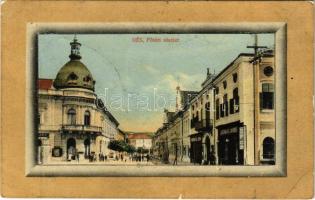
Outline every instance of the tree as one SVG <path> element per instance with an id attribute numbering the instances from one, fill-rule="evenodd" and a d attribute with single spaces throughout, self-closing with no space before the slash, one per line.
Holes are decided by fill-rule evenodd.
<path id="1" fill-rule="evenodd" d="M 136 150 L 136 149 L 133 145 L 127 144 L 126 149 L 127 154 L 128 153 L 132 153 L 131 154 L 137 151 Z"/>
<path id="2" fill-rule="evenodd" d="M 108 146 L 108 148 L 112 150 L 121 152 L 124 151 L 124 145 L 120 142 L 122 141 L 115 140 L 111 140 Z"/>
<path id="3" fill-rule="evenodd" d="M 137 150 L 138 153 L 148 153 L 149 151 L 149 150 L 142 147 L 138 147 Z"/>
<path id="4" fill-rule="evenodd" d="M 134 153 L 136 151 L 135 147 L 129 144 L 128 144 L 123 140 L 111 140 L 108 146 L 108 148 L 112 150 L 121 152 Z"/>

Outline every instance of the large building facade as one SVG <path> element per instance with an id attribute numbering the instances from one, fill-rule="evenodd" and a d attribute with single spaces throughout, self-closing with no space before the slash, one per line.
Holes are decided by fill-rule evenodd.
<path id="1" fill-rule="evenodd" d="M 38 124 L 37 159 L 39 164 L 46 164 L 55 162 L 88 159 L 95 155 L 96 158 L 99 154 L 106 155 L 112 151 L 107 148 L 109 141 L 115 139 L 120 131 L 118 128 L 119 124 L 112 114 L 107 110 L 102 101 L 98 99 L 94 91 L 95 81 L 89 70 L 81 61 L 80 48 L 81 45 L 76 38 L 70 43 L 71 47 L 70 61 L 65 64 L 59 71 L 55 79 L 38 79 L 38 116 L 37 120 Z"/>
<path id="2" fill-rule="evenodd" d="M 195 164 L 214 165 L 248 165 L 271 164 L 275 164 L 275 133 L 274 90 L 274 56 L 272 50 L 266 50 L 257 54 L 241 54 L 219 73 L 215 75 L 210 73 L 208 68 L 206 79 L 202 84 L 202 89 L 186 104 L 184 109 L 179 110 L 176 108 L 175 112 L 167 112 L 172 113 L 171 117 L 155 134 L 153 143 L 156 156 L 160 157 L 162 161 L 172 160 L 174 157 L 187 158 L 179 160 L 183 162 L 188 161 Z M 176 144 L 176 147 L 169 144 Z"/>

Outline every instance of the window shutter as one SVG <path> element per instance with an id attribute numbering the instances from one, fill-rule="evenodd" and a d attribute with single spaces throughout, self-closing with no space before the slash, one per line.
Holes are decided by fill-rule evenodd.
<path id="1" fill-rule="evenodd" d="M 234 99 L 230 99 L 230 114 L 234 114 Z"/>
<path id="2" fill-rule="evenodd" d="M 271 109 L 274 109 L 274 93 L 272 92 L 270 96 L 272 97 L 270 97 L 271 99 Z"/>
<path id="3" fill-rule="evenodd" d="M 260 109 L 263 109 L 263 93 L 260 93 Z"/>

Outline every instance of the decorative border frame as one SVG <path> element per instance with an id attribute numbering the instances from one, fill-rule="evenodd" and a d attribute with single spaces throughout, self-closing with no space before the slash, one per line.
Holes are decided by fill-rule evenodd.
<path id="1" fill-rule="evenodd" d="M 109 177 L 114 176 L 145 177 L 155 176 L 162 177 L 202 177 L 206 176 L 235 177 L 256 176 L 254 177 L 277 176 L 286 176 L 287 170 L 287 104 L 287 69 L 286 65 L 287 55 L 286 43 L 287 45 L 286 23 L 277 22 L 271 23 L 89 23 L 81 24 L 59 23 L 36 23 L 28 24 L 27 29 L 27 44 L 26 89 L 26 113 L 29 115 L 26 119 L 26 132 L 25 137 L 26 145 L 26 157 L 25 175 L 29 177 L 44 176 L 94 177 L 103 176 Z M 85 33 L 98 34 L 115 33 L 119 34 L 126 33 L 227 33 L 275 33 L 275 63 L 276 67 L 275 86 L 275 100 L 276 160 L 276 164 L 272 166 L 175 166 L 128 166 L 90 165 L 63 166 L 49 165 L 44 166 L 36 165 L 35 150 L 35 134 L 37 126 L 33 116 L 36 111 L 36 102 L 37 92 L 36 88 L 37 56 L 37 33 Z"/>

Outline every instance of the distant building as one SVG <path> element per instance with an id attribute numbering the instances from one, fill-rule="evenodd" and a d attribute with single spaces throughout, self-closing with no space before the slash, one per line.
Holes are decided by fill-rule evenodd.
<path id="1" fill-rule="evenodd" d="M 128 133 L 128 138 L 129 144 L 133 145 L 136 149 L 138 148 L 142 148 L 150 150 L 152 147 L 152 136 L 151 138 L 150 134 L 144 133 Z"/>
<path id="2" fill-rule="evenodd" d="M 78 158 L 83 159 L 87 159 L 92 155 L 101 153 L 105 155 L 110 151 L 107 147 L 110 140 L 113 140 L 119 132 L 118 128 L 119 124 L 112 114 L 107 110 L 101 100 L 97 100 L 97 96 L 94 92 L 95 81 L 92 75 L 86 66 L 81 61 L 80 48 L 81 44 L 75 39 L 70 43 L 71 47 L 70 61 L 65 64 L 59 71 L 55 79 L 38 79 L 38 115 L 37 156 L 39 164 L 43 164 L 64 161 L 70 161 Z"/>
<path id="3" fill-rule="evenodd" d="M 176 87 L 176 112 L 171 112 L 165 109 L 164 112 L 164 122 L 161 128 L 157 130 L 153 137 L 153 153 L 155 157 L 160 158 L 163 162 L 167 163 L 171 162 L 172 164 L 175 160 L 179 162 L 190 162 L 190 133 L 191 135 L 190 118 L 191 112 L 189 108 L 192 100 L 198 95 L 198 91 L 185 91 L 180 89 L 180 87 Z"/>

